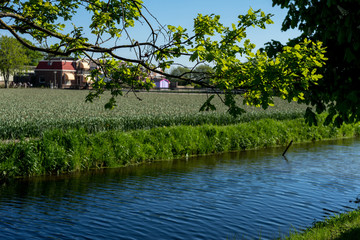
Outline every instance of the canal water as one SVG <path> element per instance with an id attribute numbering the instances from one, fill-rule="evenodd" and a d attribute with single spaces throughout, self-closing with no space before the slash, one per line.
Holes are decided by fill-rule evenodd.
<path id="1" fill-rule="evenodd" d="M 272 239 L 286 235 L 294 229 L 301 230 L 337 212 L 345 212 L 360 206 L 353 202 L 360 197 L 360 139 L 355 139 L 294 145 L 289 149 L 286 160 L 281 156 L 284 147 L 261 150 L 231 153 L 150 164 L 126 168 L 101 170 L 57 177 L 44 177 L 10 181 L 0 186 L 0 239 L 236 239 Z"/>

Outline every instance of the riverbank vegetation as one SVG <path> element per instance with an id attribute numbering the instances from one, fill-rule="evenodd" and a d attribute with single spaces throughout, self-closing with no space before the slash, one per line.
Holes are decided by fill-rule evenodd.
<path id="1" fill-rule="evenodd" d="M 286 145 L 291 140 L 298 142 L 310 141 L 343 137 L 350 137 L 360 134 L 359 125 L 343 125 L 340 129 L 333 126 L 308 126 L 302 118 L 296 119 L 279 121 L 271 119 L 265 119 L 225 126 L 218 126 L 212 125 L 160 127 L 147 130 L 138 130 L 126 132 L 117 130 L 93 133 L 88 133 L 83 129 L 72 129 L 66 131 L 59 129 L 45 131 L 40 138 L 17 141 L 10 141 L 0 144 L 0 178 L 5 179 L 11 177 L 66 173 L 94 168 L 111 167 L 118 167 L 137 164 L 157 160 L 168 160 L 196 155 L 261 148 L 280 145 Z"/>
<path id="2" fill-rule="evenodd" d="M 306 240 L 310 239 L 323 240 L 335 240 L 339 239 L 344 240 L 356 240 L 360 239 L 360 210 L 356 210 L 358 211 L 354 211 L 337 215 L 320 222 L 317 222 L 311 227 L 302 232 L 291 233 L 289 237 L 283 239 L 290 240 Z"/>

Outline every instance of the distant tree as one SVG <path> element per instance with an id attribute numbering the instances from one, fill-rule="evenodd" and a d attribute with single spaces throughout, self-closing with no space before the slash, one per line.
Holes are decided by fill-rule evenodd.
<path id="1" fill-rule="evenodd" d="M 25 48 L 25 55 L 26 55 L 28 59 L 28 63 L 27 64 L 31 66 L 37 66 L 40 60 L 44 59 L 45 56 L 44 53 L 37 51 L 32 50 L 28 48 Z M 35 45 L 32 42 L 26 39 L 23 39 L 23 41 L 30 45 Z"/>
<path id="2" fill-rule="evenodd" d="M 6 36 L 0 36 L 0 72 L 4 79 L 5 87 L 6 88 L 8 87 L 9 79 L 10 75 L 14 75 L 18 72 L 23 70 L 26 64 L 29 62 L 26 54 L 26 50 L 15 38 Z"/>
<path id="3" fill-rule="evenodd" d="M 190 83 L 187 83 L 189 82 L 179 79 L 182 77 L 186 78 L 190 78 L 191 76 L 191 70 L 188 68 L 180 66 L 175 66 L 177 67 L 172 68 L 170 72 L 170 75 L 173 75 L 169 77 L 169 80 L 172 82 L 177 82 L 179 86 L 184 86 Z"/>
<path id="4" fill-rule="evenodd" d="M 189 84 L 189 82 L 182 80 L 181 80 L 177 77 L 182 77 L 192 79 L 194 84 L 198 86 L 203 86 L 200 84 L 210 84 L 210 81 L 211 77 L 214 73 L 214 72 L 213 68 L 208 65 L 204 64 L 200 64 L 193 69 L 186 68 L 188 67 L 179 66 L 172 68 L 170 72 L 170 75 L 174 75 L 176 77 L 170 77 L 169 80 L 173 82 L 177 82 L 180 86 Z"/>
<path id="5" fill-rule="evenodd" d="M 194 79 L 194 81 L 202 82 L 207 84 L 211 84 L 211 77 L 214 73 L 214 69 L 208 65 L 204 64 L 201 64 L 194 69 L 192 73 L 192 79 Z"/>
<path id="6" fill-rule="evenodd" d="M 338 126 L 345 122 L 350 123 L 360 121 L 360 11 L 360 0 L 344 0 L 340 1 L 332 0 L 273 0 L 273 4 L 289 10 L 283 22 L 282 29 L 285 31 L 292 28 L 296 28 L 302 31 L 301 36 L 290 41 L 287 46 L 294 46 L 306 38 L 315 41 L 322 41 L 327 50 L 325 55 L 328 59 L 325 67 L 322 68 L 320 72 L 324 77 L 315 84 L 310 84 L 308 93 L 304 97 L 304 102 L 313 105 L 314 109 L 309 108 L 307 112 L 308 119 L 315 121 L 313 111 L 320 113 L 326 111 L 330 112 L 325 123 L 335 122 Z M 275 54 L 284 48 L 278 41 L 274 41 L 268 44 L 267 49 L 268 53 Z"/>

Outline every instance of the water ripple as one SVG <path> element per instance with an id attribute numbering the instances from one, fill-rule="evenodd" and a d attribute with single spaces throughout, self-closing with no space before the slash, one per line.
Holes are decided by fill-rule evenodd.
<path id="1" fill-rule="evenodd" d="M 183 161 L 168 162 L 129 168 L 103 170 L 86 174 L 55 178 L 38 178 L 14 181 L 10 184 L 0 187 L 0 239 L 172 239 L 252 239 L 261 236 L 262 239 L 272 239 L 289 233 L 293 228 L 302 229 L 327 216 L 357 208 L 358 204 L 349 201 L 355 200 L 360 191 L 360 169 L 358 149 L 360 145 L 359 140 L 350 140 L 337 143 L 298 145 L 291 148 L 286 161 L 281 156 L 282 149 L 273 149 L 269 151 L 251 151 L 204 157 Z"/>

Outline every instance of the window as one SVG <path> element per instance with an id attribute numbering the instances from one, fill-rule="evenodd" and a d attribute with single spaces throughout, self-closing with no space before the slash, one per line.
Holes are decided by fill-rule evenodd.
<path id="1" fill-rule="evenodd" d="M 43 84 L 44 82 L 45 84 L 45 80 L 44 76 L 39 76 L 39 83 Z"/>

